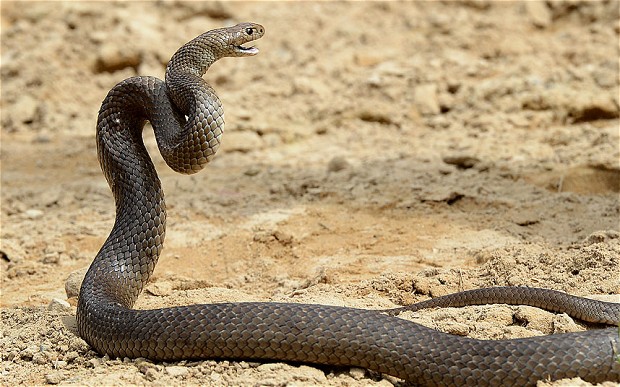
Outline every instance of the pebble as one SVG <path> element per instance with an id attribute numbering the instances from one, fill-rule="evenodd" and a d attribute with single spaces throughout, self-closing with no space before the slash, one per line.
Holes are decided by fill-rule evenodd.
<path id="1" fill-rule="evenodd" d="M 453 165 L 460 169 L 468 169 L 473 167 L 481 161 L 477 157 L 465 155 L 455 155 L 453 156 L 446 156 L 442 159 L 446 164 Z"/>
<path id="2" fill-rule="evenodd" d="M 444 327 L 443 325 L 443 330 L 448 333 L 455 335 L 462 336 L 466 336 L 469 334 L 470 330 L 468 325 L 462 323 L 452 322 L 448 322 L 450 323 L 446 323 Z"/>
<path id="3" fill-rule="evenodd" d="M 79 355 L 77 351 L 68 351 L 64 356 L 64 361 L 66 361 L 68 363 L 72 362 L 79 357 Z"/>
<path id="4" fill-rule="evenodd" d="M 66 301 L 58 298 L 53 298 L 50 303 L 49 303 L 47 308 L 49 311 L 62 312 L 68 312 L 72 309 L 71 308 L 70 304 Z"/>
<path id="5" fill-rule="evenodd" d="M 137 68 L 140 64 L 142 59 L 140 51 L 128 47 L 120 44 L 115 40 L 103 43 L 100 47 L 96 57 L 95 67 L 95 71 L 99 73 L 104 72 L 112 72 L 129 67 Z"/>
<path id="6" fill-rule="evenodd" d="M 337 172 L 346 169 L 351 165 L 349 163 L 344 157 L 340 156 L 336 156 L 329 161 L 327 168 L 328 172 Z"/>
<path id="7" fill-rule="evenodd" d="M 522 4 L 524 4 L 525 10 L 530 19 L 531 23 L 536 27 L 541 28 L 545 28 L 549 26 L 552 22 L 552 17 L 551 12 L 545 2 L 541 1 L 527 1 Z"/>
<path id="8" fill-rule="evenodd" d="M 360 380 L 365 377 L 366 371 L 365 369 L 356 367 L 351 367 L 349 371 L 350 376 L 354 379 L 356 380 Z"/>
<path id="9" fill-rule="evenodd" d="M 41 365 L 47 364 L 49 359 L 45 352 L 37 351 L 39 352 L 34 353 L 33 357 L 32 358 L 32 362 L 36 364 Z"/>
<path id="10" fill-rule="evenodd" d="M 159 378 L 159 372 L 154 368 L 148 368 L 144 373 L 146 379 L 151 382 Z"/>
<path id="11" fill-rule="evenodd" d="M 66 367 L 68 363 L 66 361 L 60 360 L 56 360 L 58 361 L 53 361 L 53 367 L 57 369 L 62 369 Z"/>
<path id="12" fill-rule="evenodd" d="M 86 268 L 79 269 L 70 273 L 65 283 L 65 290 L 68 298 L 78 297 L 80 288 L 88 267 L 84 267 Z"/>
<path id="13" fill-rule="evenodd" d="M 58 384 L 64 380 L 66 379 L 66 375 L 62 372 L 54 372 L 45 375 L 45 379 L 46 383 L 51 384 Z"/>
<path id="14" fill-rule="evenodd" d="M 35 98 L 28 94 L 22 94 L 13 105 L 9 111 L 12 118 L 16 121 L 27 124 L 31 123 L 38 119 L 39 113 L 39 102 Z"/>
<path id="15" fill-rule="evenodd" d="M 327 377 L 323 371 L 314 367 L 302 365 L 298 367 L 295 373 L 297 378 L 301 380 L 312 382 L 313 384 L 320 385 L 327 383 Z"/>
<path id="16" fill-rule="evenodd" d="M 386 104 L 373 104 L 369 106 L 360 107 L 356 113 L 357 117 L 362 120 L 368 122 L 374 122 L 385 125 L 395 124 L 395 121 L 393 119 L 394 114 L 391 107 Z"/>
<path id="17" fill-rule="evenodd" d="M 2 248 L 0 251 L 0 256 L 6 261 L 14 263 L 14 264 L 22 262 L 25 255 L 25 251 L 17 241 L 6 238 L 2 241 L 3 243 Z"/>
<path id="18" fill-rule="evenodd" d="M 42 210 L 34 209 L 29 209 L 24 212 L 25 217 L 31 220 L 33 220 L 38 219 L 42 217 L 44 213 Z"/>
<path id="19" fill-rule="evenodd" d="M 441 110 L 440 107 L 437 91 L 437 84 L 422 84 L 415 87 L 414 92 L 414 102 L 415 106 L 418 111 L 422 116 L 433 115 L 439 114 Z"/>
<path id="20" fill-rule="evenodd" d="M 177 366 L 166 366 L 165 369 L 166 373 L 171 376 L 176 378 L 177 377 L 183 378 L 184 377 L 189 373 L 189 371 L 187 367 Z"/>
<path id="21" fill-rule="evenodd" d="M 162 297 L 167 296 L 171 294 L 173 290 L 173 286 L 171 282 L 155 282 L 157 283 L 152 283 L 147 286 L 145 290 L 149 293 L 153 295 Z"/>

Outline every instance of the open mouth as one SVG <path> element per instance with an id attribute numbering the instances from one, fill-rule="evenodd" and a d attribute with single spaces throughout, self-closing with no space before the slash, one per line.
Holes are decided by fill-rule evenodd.
<path id="1" fill-rule="evenodd" d="M 248 55 L 254 55 L 258 53 L 259 51 L 256 47 L 252 46 L 250 47 L 246 47 L 239 45 L 235 46 L 235 48 L 241 52 Z"/>

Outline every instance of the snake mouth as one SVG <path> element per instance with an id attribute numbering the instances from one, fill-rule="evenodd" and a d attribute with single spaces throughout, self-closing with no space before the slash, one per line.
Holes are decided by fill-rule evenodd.
<path id="1" fill-rule="evenodd" d="M 249 47 L 245 47 L 240 45 L 235 45 L 237 46 L 234 46 L 236 51 L 240 54 L 243 55 L 247 55 L 249 56 L 258 54 L 259 50 L 255 47 L 253 46 Z"/>

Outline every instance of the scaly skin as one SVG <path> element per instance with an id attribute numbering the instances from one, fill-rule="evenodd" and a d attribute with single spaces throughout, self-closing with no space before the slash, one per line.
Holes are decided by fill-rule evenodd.
<path id="1" fill-rule="evenodd" d="M 256 55 L 258 49 L 239 47 L 264 35 L 264 28 L 258 24 L 244 23 L 236 26 L 206 32 L 180 48 L 168 64 L 165 82 L 151 77 L 133 77 L 116 85 L 102 103 L 97 126 L 97 146 L 100 164 L 116 201 L 116 220 L 110 235 L 95 258 L 84 280 L 79 297 L 77 316 L 79 334 L 99 353 L 117 357 L 144 357 L 156 360 L 169 360 L 208 358 L 269 359 L 335 365 L 358 366 L 389 374 L 424 385 L 533 385 L 536 381 L 579 376 L 591 382 L 620 381 L 620 364 L 614 361 L 614 351 L 618 346 L 617 328 L 515 340 L 482 341 L 445 334 L 382 312 L 320 305 L 269 303 L 235 303 L 196 305 L 150 310 L 131 309 L 154 269 L 164 242 L 166 215 L 163 194 L 157 174 L 142 142 L 142 130 L 146 119 L 152 123 L 162 155 L 173 169 L 182 173 L 193 173 L 201 169 L 217 152 L 224 126 L 222 107 L 213 89 L 201 78 L 211 64 L 223 57 Z M 536 289 L 524 290 L 529 302 L 537 297 Z"/>

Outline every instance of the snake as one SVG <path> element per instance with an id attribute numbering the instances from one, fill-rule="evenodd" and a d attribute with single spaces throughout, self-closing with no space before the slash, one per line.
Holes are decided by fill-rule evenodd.
<path id="1" fill-rule="evenodd" d="M 224 57 L 256 56 L 258 48 L 246 44 L 264 36 L 265 28 L 257 23 L 241 23 L 234 26 L 207 31 L 182 46 L 167 64 L 164 82 L 156 77 L 134 76 L 114 85 L 103 101 L 98 115 L 96 137 L 98 159 L 115 201 L 115 220 L 111 231 L 88 269 L 80 289 L 76 314 L 79 335 L 98 353 L 118 358 L 147 358 L 156 361 L 172 361 L 184 359 L 274 360 L 321 365 L 358 367 L 393 376 L 416 384 L 432 386 L 463 385 L 534 385 L 537 381 L 577 377 L 591 382 L 620 381 L 619 342 L 618 329 L 613 327 L 535 337 L 503 340 L 480 340 L 441 332 L 399 317 L 400 312 L 425 307 L 439 307 L 491 303 L 527 304 L 565 313 L 587 321 L 616 325 L 620 322 L 620 304 L 587 299 L 548 289 L 521 287 L 482 288 L 430 299 L 421 303 L 390 310 L 372 310 L 328 305 L 272 302 L 248 302 L 199 304 L 147 310 L 133 309 L 133 305 L 153 272 L 164 244 L 166 217 L 164 197 L 160 181 L 141 137 L 146 121 L 151 122 L 159 149 L 166 163 L 177 172 L 191 174 L 201 170 L 214 156 L 221 142 L 224 126 L 223 107 L 214 90 L 202 77 L 213 63 Z"/>

